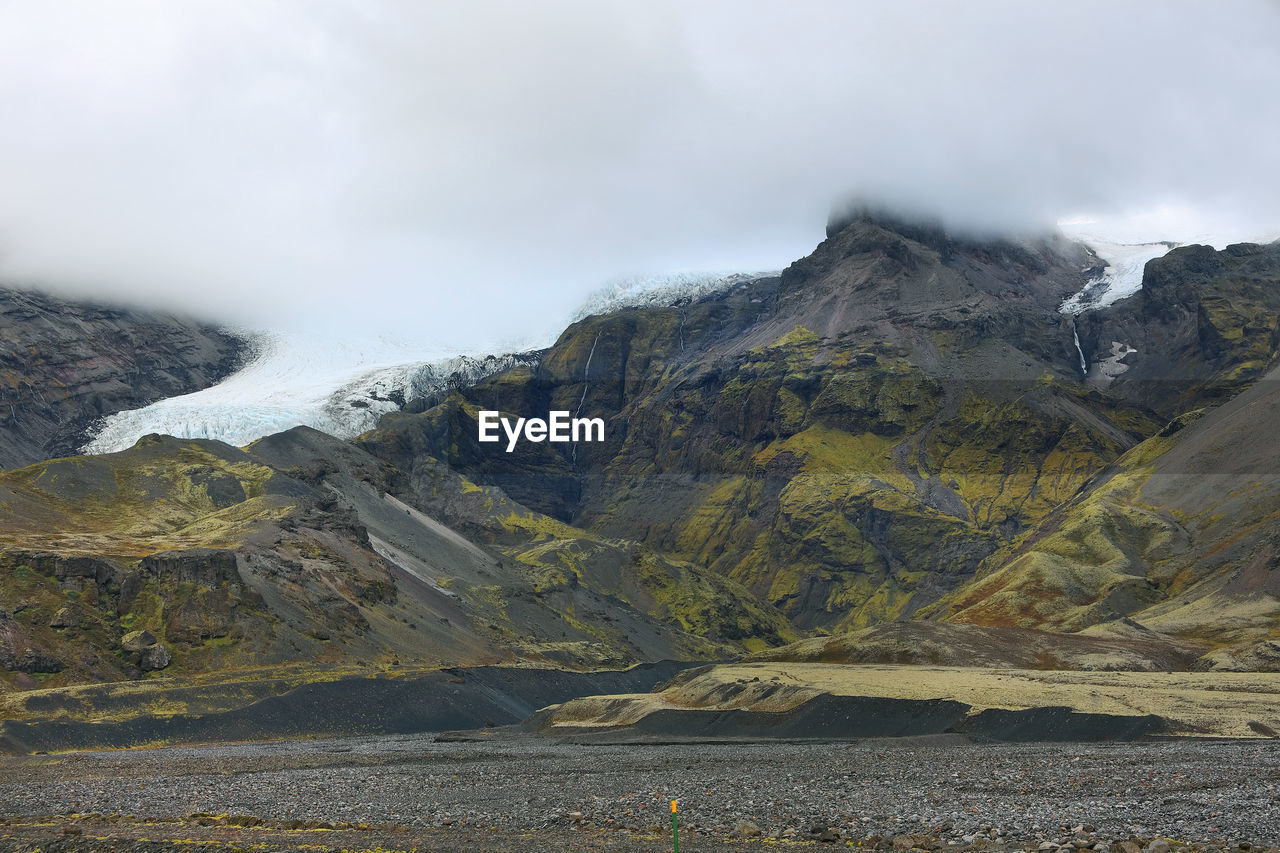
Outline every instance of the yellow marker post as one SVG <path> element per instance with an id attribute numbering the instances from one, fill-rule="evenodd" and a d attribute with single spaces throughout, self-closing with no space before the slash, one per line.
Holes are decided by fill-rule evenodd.
<path id="1" fill-rule="evenodd" d="M 671 801 L 673 836 L 673 853 L 678 853 L 678 827 L 677 804 L 676 800 Z"/>

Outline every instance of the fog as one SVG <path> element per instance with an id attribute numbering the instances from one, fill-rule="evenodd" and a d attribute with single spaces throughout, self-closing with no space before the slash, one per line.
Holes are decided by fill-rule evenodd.
<path id="1" fill-rule="evenodd" d="M 412 335 L 439 349 L 471 350 L 553 334 L 587 295 L 612 279 L 646 274 L 779 268 L 813 249 L 833 202 L 851 195 L 976 232 L 1035 231 L 1063 219 L 1092 221 L 1129 239 L 1280 232 L 1280 173 L 1273 154 L 1280 130 L 1280 6 L 1273 2 L 882 3 L 816 2 L 420 2 L 50 1 L 0 4 L 0 281 L 186 311 L 226 322 L 336 333 Z"/>

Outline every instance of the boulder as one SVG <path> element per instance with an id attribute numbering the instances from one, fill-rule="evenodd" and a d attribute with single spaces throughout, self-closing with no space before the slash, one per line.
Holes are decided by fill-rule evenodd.
<path id="1" fill-rule="evenodd" d="M 122 638 L 121 644 L 125 651 L 133 653 L 139 653 L 156 644 L 157 638 L 149 632 L 144 630 L 130 632 Z"/>
<path id="2" fill-rule="evenodd" d="M 158 642 L 156 637 L 146 630 L 130 632 L 123 637 L 121 643 L 122 647 L 128 654 L 129 661 L 132 665 L 145 672 L 161 670 L 165 668 L 171 663 L 172 657 L 168 649 L 162 644 Z"/>
<path id="3" fill-rule="evenodd" d="M 80 626 L 81 621 L 79 611 L 74 605 L 68 604 L 60 608 L 55 614 L 49 625 L 52 629 L 61 629 L 76 628 Z"/>
<path id="4" fill-rule="evenodd" d="M 171 662 L 172 656 L 164 645 L 157 643 L 149 648 L 143 653 L 139 662 L 139 668 L 145 671 L 157 671 L 166 668 Z"/>

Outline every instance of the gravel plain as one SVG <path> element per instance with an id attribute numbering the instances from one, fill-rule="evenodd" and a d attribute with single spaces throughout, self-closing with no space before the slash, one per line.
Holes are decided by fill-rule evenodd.
<path id="1" fill-rule="evenodd" d="M 0 757 L 0 850 L 151 850 L 196 845 L 201 849 L 394 849 L 485 850 L 670 849 L 670 799 L 680 801 L 682 849 L 739 850 L 771 844 L 814 843 L 889 849 L 1094 850 L 1161 853 L 1161 837 L 1178 846 L 1248 849 L 1280 846 L 1280 741 L 1175 741 L 1113 744 L 974 744 L 949 736 L 840 743 L 771 743 L 581 746 L 534 737 L 508 737 L 481 743 L 435 742 L 429 735 Z"/>

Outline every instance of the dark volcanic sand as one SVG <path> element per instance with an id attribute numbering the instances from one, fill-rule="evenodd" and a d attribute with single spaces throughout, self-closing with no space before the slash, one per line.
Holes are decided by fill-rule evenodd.
<path id="1" fill-rule="evenodd" d="M 426 735 L 0 758 L 0 850 L 158 849 L 155 844 L 91 841 L 94 837 L 142 838 L 228 846 L 303 849 L 363 848 L 469 850 L 669 849 L 669 799 L 681 801 L 682 845 L 687 851 L 759 848 L 762 841 L 726 838 L 740 822 L 751 821 L 767 836 L 811 840 L 814 825 L 827 825 L 845 841 L 868 845 L 913 833 L 927 836 L 901 845 L 1036 849 L 1043 842 L 1111 842 L 1112 853 L 1123 853 L 1117 842 L 1161 836 L 1215 846 L 1280 844 L 1280 744 L 1275 741 L 1176 741 L 1134 744 L 973 744 L 941 738 L 835 744 L 791 743 L 716 745 L 573 746 L 526 737 L 486 743 L 436 743 Z M 252 828 L 204 827 L 194 813 L 245 815 L 266 820 Z M 325 830 L 315 821 L 371 825 Z M 76 812 L 102 817 L 30 819 Z"/>

